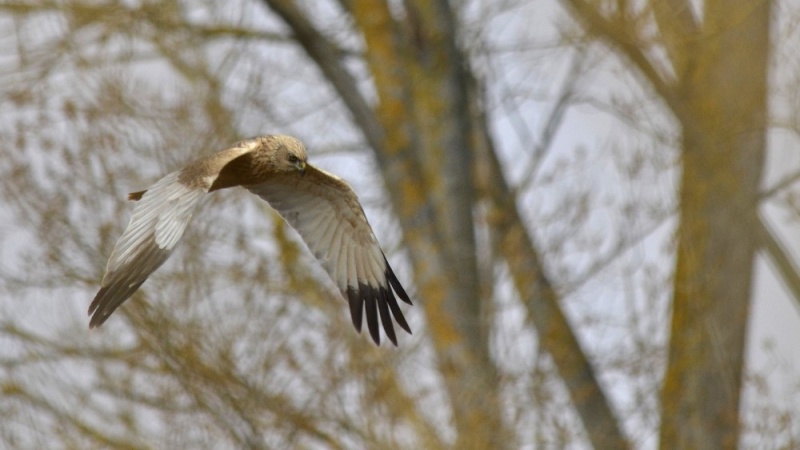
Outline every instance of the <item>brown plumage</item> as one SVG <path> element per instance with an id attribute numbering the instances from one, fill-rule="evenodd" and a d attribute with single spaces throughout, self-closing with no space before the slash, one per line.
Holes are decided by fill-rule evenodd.
<path id="1" fill-rule="evenodd" d="M 133 212 L 130 222 L 112 251 L 100 289 L 89 308 L 91 329 L 102 325 L 119 305 L 129 298 L 157 268 L 163 264 L 179 242 L 197 205 L 206 193 L 239 185 L 265 200 L 294 228 L 325 269 L 349 303 L 352 321 L 360 333 L 364 309 L 370 334 L 375 343 L 380 344 L 379 317 L 387 337 L 397 346 L 392 319 L 403 329 L 411 333 L 394 294 L 410 305 L 410 300 L 385 258 L 355 194 L 347 183 L 333 175 L 307 164 L 307 155 L 302 142 L 290 136 L 272 135 L 243 140 L 230 148 L 208 156 L 164 177 L 147 190 L 129 194 L 129 199 L 139 201 Z"/>

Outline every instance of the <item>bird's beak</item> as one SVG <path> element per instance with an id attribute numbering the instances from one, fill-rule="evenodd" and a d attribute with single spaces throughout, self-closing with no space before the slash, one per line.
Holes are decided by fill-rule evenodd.
<path id="1" fill-rule="evenodd" d="M 304 177 L 306 170 L 306 162 L 304 161 L 299 161 L 295 164 L 298 169 L 302 177 L 303 175 Z"/>

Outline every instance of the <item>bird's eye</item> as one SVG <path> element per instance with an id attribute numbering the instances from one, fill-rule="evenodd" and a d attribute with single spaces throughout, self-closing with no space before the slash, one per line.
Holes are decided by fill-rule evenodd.
<path id="1" fill-rule="evenodd" d="M 299 161 L 299 159 L 294 155 L 289 155 L 289 160 L 291 163 L 295 163 Z"/>

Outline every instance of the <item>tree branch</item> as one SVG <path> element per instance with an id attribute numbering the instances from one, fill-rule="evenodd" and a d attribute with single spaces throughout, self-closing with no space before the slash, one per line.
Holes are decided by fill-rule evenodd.
<path id="1" fill-rule="evenodd" d="M 523 178 L 515 188 L 514 192 L 521 192 L 528 188 L 536 178 L 540 166 L 552 144 L 554 138 L 563 121 L 564 116 L 573 99 L 577 82 L 582 71 L 583 63 L 585 59 L 585 49 L 580 47 L 571 62 L 570 67 L 555 103 L 547 119 L 538 139 L 531 153 L 531 158 L 524 172 Z"/>
<path id="2" fill-rule="evenodd" d="M 672 111 L 679 111 L 683 109 L 676 96 L 674 89 L 664 78 L 650 61 L 636 41 L 636 37 L 628 34 L 626 25 L 622 23 L 614 23 L 602 16 L 596 8 L 585 0 L 564 0 L 565 4 L 570 7 L 576 17 L 581 21 L 588 32 L 616 48 L 636 67 Z"/>
<path id="3" fill-rule="evenodd" d="M 542 265 L 538 250 L 527 230 L 517 208 L 514 196 L 505 178 L 492 143 L 485 118 L 477 105 L 477 100 L 473 94 L 471 101 L 475 146 L 477 150 L 476 161 L 477 185 L 482 198 L 489 203 L 489 225 L 496 238 L 499 253 L 506 261 L 516 288 L 535 327 L 542 346 L 552 357 L 593 446 L 598 449 L 605 448 L 624 449 L 630 447 L 595 374 L 594 370 L 571 327 L 559 303 L 560 299 Z"/>
<path id="4" fill-rule="evenodd" d="M 775 266 L 781 278 L 790 292 L 797 306 L 800 307 L 800 277 L 797 266 L 789 255 L 784 251 L 784 246 L 780 241 L 775 232 L 768 224 L 763 216 L 759 215 L 757 222 L 758 232 L 763 249 Z"/>
<path id="5" fill-rule="evenodd" d="M 800 181 L 800 170 L 794 173 L 785 177 L 779 181 L 771 187 L 764 190 L 759 194 L 759 200 L 765 200 L 770 198 L 779 192 L 787 188 Z"/>
<path id="6" fill-rule="evenodd" d="M 329 41 L 303 14 L 297 7 L 295 2 L 290 0 L 263 0 L 265 4 L 282 18 L 290 28 L 298 42 L 332 85 L 348 108 L 353 116 L 355 122 L 364 134 L 367 141 L 372 148 L 379 149 L 383 148 L 384 132 L 383 128 L 376 118 L 373 110 L 357 87 L 356 81 L 343 64 L 338 48 Z M 381 151 L 376 151 L 376 156 L 381 159 Z"/>
<path id="7" fill-rule="evenodd" d="M 692 45 L 697 37 L 699 26 L 687 0 L 660 0 L 648 2 L 660 30 L 661 40 L 671 60 L 673 68 L 679 80 L 683 78 L 687 68 L 687 62 L 692 54 L 694 46 Z"/>

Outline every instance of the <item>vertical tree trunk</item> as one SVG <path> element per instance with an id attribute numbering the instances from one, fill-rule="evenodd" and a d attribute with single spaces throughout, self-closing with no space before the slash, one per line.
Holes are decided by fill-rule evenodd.
<path id="1" fill-rule="evenodd" d="M 346 5 L 363 33 L 367 48 L 367 61 L 379 98 L 375 111 L 378 127 L 362 127 L 356 109 L 350 108 L 377 154 L 394 205 L 403 226 L 405 239 L 414 267 L 415 277 L 441 372 L 450 398 L 458 448 L 503 448 L 507 442 L 494 366 L 489 356 L 488 339 L 481 326 L 474 230 L 471 167 L 472 150 L 469 140 L 469 120 L 463 58 L 456 44 L 455 18 L 447 0 L 405 2 L 406 22 L 402 25 L 392 17 L 385 0 L 356 0 Z M 267 0 L 268 4 L 290 22 L 296 17 L 291 6 L 282 0 Z M 318 46 L 309 39 L 307 50 L 313 57 Z M 324 61 L 324 54 L 314 58 L 321 65 L 334 63 Z M 296 24 L 292 27 L 299 33 L 304 28 Z M 380 133 L 369 134 L 372 128 L 380 128 Z M 327 74 L 333 70 L 321 67 Z"/>
<path id="2" fill-rule="evenodd" d="M 458 433 L 457 448 L 501 448 L 504 443 L 503 423 L 494 364 L 489 355 L 488 339 L 482 327 L 473 213 L 474 198 L 472 172 L 473 149 L 470 140 L 465 62 L 456 42 L 456 20 L 447 0 L 407 0 L 405 23 L 408 81 L 413 98 L 412 121 L 415 125 L 417 145 L 415 149 L 421 172 L 421 181 L 425 183 L 435 212 L 439 249 L 449 274 L 448 295 L 438 304 L 426 304 L 429 327 L 452 402 L 454 420 Z"/>
<path id="3" fill-rule="evenodd" d="M 680 214 L 669 360 L 662 395 L 661 448 L 719 449 L 736 447 L 739 433 L 738 412 L 744 362 L 743 358 L 757 240 L 757 200 L 765 153 L 770 7 L 770 1 L 727 0 L 707 3 L 705 28 L 694 57 L 690 59 L 680 94 L 681 111 L 675 111 L 683 127 L 682 172 L 680 188 Z"/>

